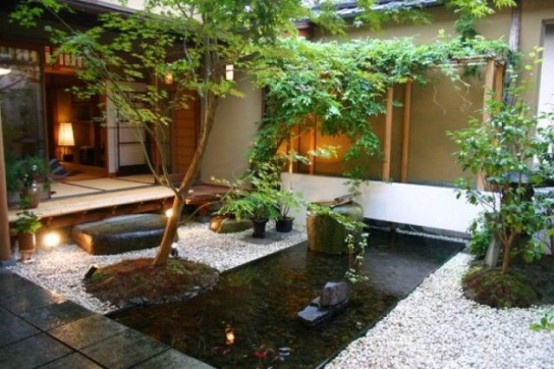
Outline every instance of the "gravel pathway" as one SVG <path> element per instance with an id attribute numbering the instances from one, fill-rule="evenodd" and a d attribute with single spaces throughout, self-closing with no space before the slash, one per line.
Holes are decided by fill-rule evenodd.
<path id="1" fill-rule="evenodd" d="M 353 342 L 334 359 L 325 369 L 367 368 L 446 369 L 452 368 L 507 369 L 511 368 L 540 369 L 554 368 L 554 332 L 533 332 L 528 326 L 540 316 L 540 309 L 509 309 L 499 310 L 480 305 L 464 298 L 460 281 L 471 260 L 471 256 L 464 253 L 460 253 L 429 277 L 411 294 L 399 303 L 391 312 L 363 337 Z"/>
<path id="2" fill-rule="evenodd" d="M 391 312 L 363 337 L 353 342 L 325 367 L 325 369 L 401 368 L 412 369 L 447 369 L 451 368 L 506 369 L 510 368 L 543 369 L 554 368 L 554 332 L 534 332 L 529 329 L 530 323 L 537 320 L 541 313 L 539 308 L 498 310 L 479 305 L 463 297 L 460 281 L 471 260 L 471 256 L 461 252 L 429 277 L 411 294 L 399 303 Z M 110 256 L 90 256 L 74 244 L 53 250 L 39 250 L 31 264 L 19 264 L 11 269 L 15 272 L 86 307 L 99 313 L 111 311 L 114 307 L 97 300 L 84 291 L 81 280 L 87 269 L 94 264 L 101 266 L 126 258 L 151 257 L 155 255 L 155 249 Z M 296 244 L 306 239 L 305 231 L 295 231 L 285 235 L 269 232 L 269 240 L 253 242 L 249 231 L 233 234 L 217 235 L 208 230 L 205 224 L 190 223 L 179 229 L 181 240 L 178 244 L 179 255 L 192 260 L 203 262 L 223 271 Z"/>

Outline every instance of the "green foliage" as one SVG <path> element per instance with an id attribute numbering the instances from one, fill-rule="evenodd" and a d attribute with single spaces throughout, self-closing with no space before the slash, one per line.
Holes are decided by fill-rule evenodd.
<path id="1" fill-rule="evenodd" d="M 349 264 L 348 268 L 345 274 L 345 278 L 352 284 L 354 285 L 368 280 L 368 276 L 363 274 L 363 269 L 365 249 L 367 248 L 367 238 L 363 237 L 356 246 L 355 238 L 353 234 L 348 234 L 346 242 L 348 250 Z"/>
<path id="2" fill-rule="evenodd" d="M 544 313 L 544 315 L 540 318 L 539 322 L 536 322 L 531 324 L 530 329 L 536 331 L 545 330 L 554 331 L 554 310 L 550 310 L 550 311 Z"/>
<path id="3" fill-rule="evenodd" d="M 463 278 L 463 287 L 465 295 L 469 298 L 486 305 L 493 307 L 503 308 L 520 307 L 528 307 L 537 301 L 537 294 L 533 289 L 530 282 L 522 275 L 518 273 L 503 273 L 497 269 L 472 268 Z"/>
<path id="4" fill-rule="evenodd" d="M 494 233 L 492 229 L 490 229 L 489 224 L 483 221 L 484 217 L 480 217 L 472 223 L 469 229 L 469 233 L 471 234 L 471 238 L 468 245 L 470 252 L 477 257 L 481 259 L 485 257 L 487 251 L 489 246 L 490 246 L 494 236 Z"/>
<path id="5" fill-rule="evenodd" d="M 279 48 L 264 55 L 260 68 L 255 71 L 259 85 L 266 89 L 266 114 L 260 123 L 258 135 L 252 154 L 256 161 L 264 161 L 272 157 L 282 142 L 288 138 L 292 129 L 298 129 L 300 134 L 316 127 L 323 135 L 331 136 L 345 134 L 353 143 L 344 156 L 344 171 L 351 178 L 367 178 L 366 166 L 368 157 L 379 155 L 381 144 L 367 118 L 384 114 L 386 102 L 385 98 L 388 87 L 411 80 L 423 84 L 427 81 L 427 72 L 432 68 L 438 68 L 455 82 L 462 83 L 460 77 L 450 64 L 450 60 L 492 55 L 501 56 L 507 54 L 507 45 L 500 41 L 487 41 L 478 37 L 471 40 L 454 39 L 449 41 L 442 37 L 432 44 L 416 45 L 410 38 L 387 40 L 367 39 L 349 43 L 315 43 L 296 38 L 282 39 Z"/>
<path id="6" fill-rule="evenodd" d="M 496 235 L 504 247 L 503 272 L 507 271 L 511 257 L 520 254 L 529 261 L 540 257 L 543 245 L 532 237 L 521 237 L 521 235 L 531 235 L 545 228 L 548 224 L 548 215 L 540 209 L 551 209 L 552 200 L 545 197 L 537 197 L 532 201 L 532 186 L 541 183 L 544 177 L 543 169 L 549 166 L 545 164 L 545 155 L 554 142 L 554 131 L 550 128 L 536 128 L 539 121 L 552 119 L 552 113 L 535 115 L 529 106 L 520 96 L 521 88 L 511 90 L 512 101 L 489 100 L 485 109 L 490 118 L 485 122 L 472 118 L 469 123 L 469 127 L 449 134 L 459 148 L 455 156 L 462 169 L 476 176 L 481 176 L 488 191 L 484 192 L 474 188 L 471 180 L 461 178 L 457 183 L 460 189 L 458 197 L 464 195 L 468 203 L 481 205 L 486 209 L 479 221 L 486 230 Z M 472 233 L 479 239 L 484 235 L 477 235 L 475 226 Z M 531 166 L 533 159 L 540 161 L 535 167 Z"/>
<path id="7" fill-rule="evenodd" d="M 42 226 L 42 224 L 35 213 L 31 211 L 24 211 L 17 214 L 18 218 L 12 223 L 12 229 L 14 232 L 21 233 L 33 234 L 37 232 Z"/>
<path id="8" fill-rule="evenodd" d="M 43 158 L 36 156 L 26 156 L 20 159 L 16 159 L 13 164 L 14 167 L 9 170 L 13 170 L 17 179 L 17 183 L 19 184 L 19 188 L 31 188 L 34 183 L 47 181 L 48 168 Z"/>

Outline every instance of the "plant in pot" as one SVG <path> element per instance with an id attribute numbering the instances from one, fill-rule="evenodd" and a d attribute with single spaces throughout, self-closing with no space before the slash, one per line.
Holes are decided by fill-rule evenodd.
<path id="1" fill-rule="evenodd" d="M 42 226 L 42 224 L 35 213 L 26 210 L 18 214 L 18 218 L 12 223 L 12 230 L 17 234 L 20 254 L 22 262 L 29 262 L 36 249 L 36 233 Z"/>
<path id="2" fill-rule="evenodd" d="M 265 191 L 261 191 L 255 190 L 245 190 L 240 197 L 228 197 L 223 199 L 223 204 L 216 214 L 233 214 L 235 218 L 239 220 L 244 219 L 249 219 L 253 222 L 254 230 L 253 237 L 258 238 L 264 238 L 266 225 L 270 219 L 276 219 L 279 214 L 278 209 L 275 202 L 275 198 L 269 193 Z"/>
<path id="3" fill-rule="evenodd" d="M 289 216 L 289 212 L 293 209 L 298 210 L 305 202 L 301 194 L 290 189 L 281 188 L 275 191 L 274 195 L 276 199 L 276 203 L 279 211 L 279 215 L 276 220 L 275 224 L 277 232 L 289 232 L 292 230 L 294 219 L 293 217 Z"/>
<path id="4" fill-rule="evenodd" d="M 15 166 L 15 171 L 20 192 L 20 207 L 25 209 L 38 207 L 42 194 L 43 187 L 48 184 L 47 176 L 48 172 L 47 167 L 43 159 L 37 156 L 26 156 L 16 161 Z"/>

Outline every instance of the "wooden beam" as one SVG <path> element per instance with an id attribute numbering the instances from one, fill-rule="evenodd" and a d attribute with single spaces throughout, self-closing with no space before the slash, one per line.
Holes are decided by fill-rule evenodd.
<path id="1" fill-rule="evenodd" d="M 392 141 L 392 129 L 393 107 L 393 87 L 388 87 L 387 96 L 386 115 L 385 126 L 384 149 L 383 147 L 384 155 L 383 165 L 382 172 L 382 180 L 387 182 L 390 178 L 391 159 Z"/>
<path id="2" fill-rule="evenodd" d="M 495 97 L 494 87 L 495 69 L 495 59 L 491 58 L 487 60 L 485 79 L 484 89 L 483 106 L 483 113 L 482 120 L 483 124 L 487 124 L 490 119 L 490 115 L 487 109 L 489 100 Z M 485 183 L 484 179 L 486 174 L 484 173 L 479 173 L 477 177 L 477 189 L 482 191 L 485 187 Z"/>
<path id="3" fill-rule="evenodd" d="M 402 145 L 401 172 L 401 182 L 406 184 L 408 177 L 409 151 L 410 137 L 411 113 L 412 91 L 413 82 L 410 79 L 405 86 L 404 106 L 403 115 L 403 122 Z"/>

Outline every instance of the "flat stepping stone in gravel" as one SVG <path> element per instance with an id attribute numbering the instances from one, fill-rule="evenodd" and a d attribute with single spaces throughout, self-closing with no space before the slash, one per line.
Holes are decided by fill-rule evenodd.
<path id="1" fill-rule="evenodd" d="M 73 227 L 72 234 L 74 241 L 83 249 L 88 253 L 94 255 L 103 255 L 116 254 L 143 249 L 157 247 L 160 243 L 163 236 L 167 219 L 164 216 L 156 214 L 137 214 L 114 217 L 99 221 L 77 225 Z"/>

